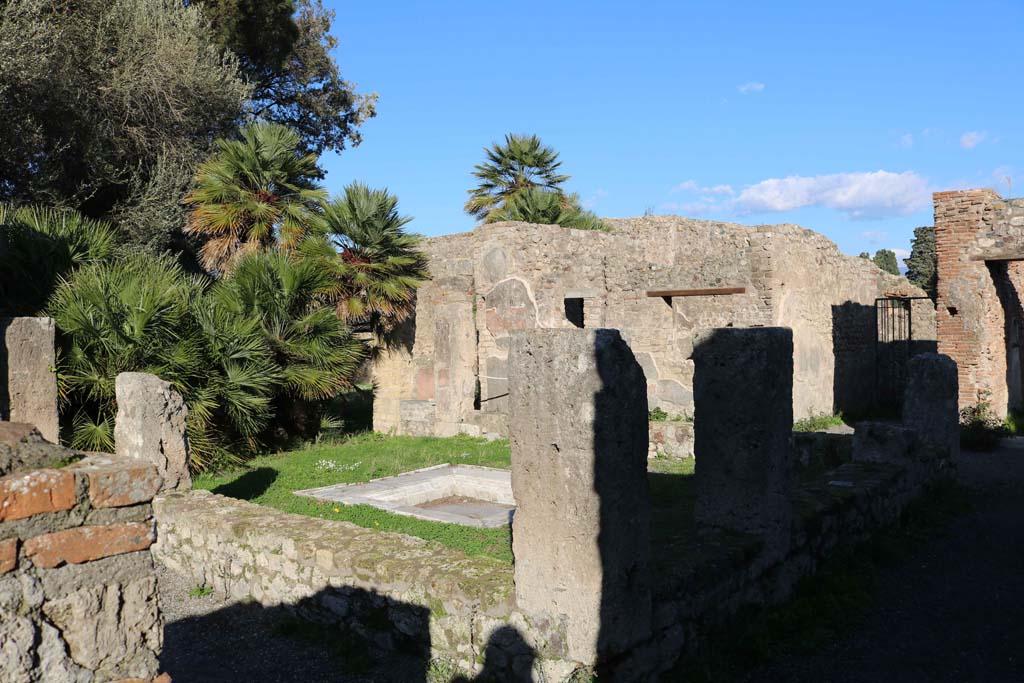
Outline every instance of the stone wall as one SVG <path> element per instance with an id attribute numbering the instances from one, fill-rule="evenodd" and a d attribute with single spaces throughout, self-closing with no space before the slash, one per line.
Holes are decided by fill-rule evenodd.
<path id="1" fill-rule="evenodd" d="M 377 431 L 405 433 L 507 433 L 508 352 L 511 334 L 524 329 L 619 328 L 645 371 L 649 404 L 672 414 L 693 414 L 692 336 L 697 328 L 781 325 L 794 328 L 795 360 L 794 413 L 798 417 L 841 410 L 855 413 L 869 408 L 874 394 L 874 299 L 887 293 L 923 295 L 903 278 L 888 275 L 866 260 L 842 255 L 833 242 L 808 230 L 790 225 L 752 227 L 674 217 L 611 219 L 612 232 L 575 231 L 554 226 L 501 223 L 479 226 L 472 232 L 427 240 L 434 280 L 419 290 L 412 344 L 384 357 L 377 366 L 374 421 Z M 663 298 L 646 296 L 650 290 L 715 288 L 744 287 L 742 294 Z M 915 309 L 915 337 L 934 340 L 934 315 L 928 306 Z M 408 408 L 419 419 L 402 426 L 402 401 L 432 401 Z"/>
<path id="2" fill-rule="evenodd" d="M 154 503 L 161 536 L 152 550 L 159 561 L 173 570 L 235 598 L 251 598 L 264 606 L 290 606 L 298 615 L 329 626 L 350 629 L 370 643 L 383 649 L 402 648 L 451 660 L 467 671 L 478 670 L 488 647 L 503 648 L 491 636 L 509 623 L 532 635 L 531 643 L 538 653 L 534 680 L 562 681 L 576 666 L 567 659 L 564 624 L 542 616 L 526 615 L 515 608 L 512 568 L 487 558 L 469 557 L 439 544 L 400 534 L 369 530 L 352 524 L 295 515 L 201 491 L 161 495 Z M 505 652 L 510 669 L 516 669 L 518 652 L 511 644 Z"/>
<path id="3" fill-rule="evenodd" d="M 779 602 L 828 555 L 866 539 L 880 526 L 896 521 L 905 505 L 935 479 L 949 475 L 954 452 L 956 376 L 949 358 L 919 355 L 911 364 L 904 424 L 864 423 L 850 444 L 799 457 L 818 472 L 792 476 L 797 467 L 788 441 L 792 408 L 781 398 L 791 392 L 792 336 L 789 330 L 732 328 L 698 335 L 696 401 L 718 417 L 697 421 L 697 519 L 704 525 L 661 546 L 645 538 L 646 515 L 644 382 L 636 358 L 614 330 L 523 331 L 511 340 L 513 491 L 524 518 L 515 517 L 513 568 L 400 534 L 376 532 L 347 523 L 297 516 L 203 492 L 167 494 L 154 503 L 161 533 L 153 552 L 171 568 L 238 598 L 252 598 L 265 605 L 286 605 L 302 616 L 360 635 L 375 646 L 408 648 L 452 660 L 467 671 L 489 670 L 510 680 L 564 681 L 578 668 L 596 668 L 602 680 L 648 681 L 699 645 L 708 628 L 729 620 L 742 606 Z M 734 371 L 722 358 L 741 358 L 747 373 Z M 743 393 L 750 375 L 764 394 Z M 542 366 L 550 368 L 544 382 L 531 380 Z M 750 402 L 772 404 L 769 410 L 750 410 Z"/>
<path id="4" fill-rule="evenodd" d="M 46 442 L 30 424 L 0 423 L 0 659 L 0 679 L 6 683 L 28 683 L 55 681 L 82 683 L 155 679 L 163 636 L 150 548 L 155 534 L 151 501 L 162 482 L 153 465 L 95 453 L 86 457 Z"/>
<path id="5" fill-rule="evenodd" d="M 3 342 L 2 365 L 7 379 L 0 378 L 0 386 L 5 387 L 3 405 L 0 411 L 0 418 L 7 420 L 35 425 L 45 440 L 54 443 L 59 443 L 59 424 L 55 345 L 55 326 L 52 319 L 40 317 L 21 317 L 0 320 L 0 330 Z"/>
<path id="6" fill-rule="evenodd" d="M 997 413 L 1004 416 L 1009 408 L 1023 409 L 1021 343 L 1024 314 L 1021 309 L 1021 288 L 1024 282 L 1024 204 L 1024 200 L 1003 200 L 993 190 L 982 189 L 934 193 L 936 239 L 938 260 L 938 304 L 937 308 L 938 350 L 956 360 L 959 373 L 960 406 L 968 406 L 987 396 Z"/>

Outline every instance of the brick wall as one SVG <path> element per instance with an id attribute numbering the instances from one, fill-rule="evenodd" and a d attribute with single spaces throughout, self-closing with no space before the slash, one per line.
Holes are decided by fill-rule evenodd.
<path id="1" fill-rule="evenodd" d="M 162 482 L 153 465 L 101 454 L 82 455 L 44 441 L 34 426 L 0 421 L 0 653 L 0 682 L 31 683 L 38 681 L 73 681 L 81 683 L 133 680 L 170 682 L 166 676 L 156 678 L 163 625 L 160 617 L 153 564 L 149 549 L 156 536 L 151 502 Z"/>
<path id="2" fill-rule="evenodd" d="M 1014 233 L 1024 221 L 1024 214 L 1017 216 L 1019 205 L 1004 201 L 992 189 L 935 192 L 934 201 L 938 271 L 938 300 L 937 311 L 938 351 L 955 359 L 959 369 L 959 394 L 961 406 L 973 404 L 986 394 L 998 414 L 1005 415 L 1010 402 L 1010 387 L 1017 383 L 1008 381 L 1007 344 L 1008 310 L 1010 326 L 1019 318 L 1019 300 L 1013 283 L 1020 267 L 1005 260 L 1024 257 L 1024 241 L 1015 240 Z M 1015 358 L 1008 367 L 1020 367 Z"/>

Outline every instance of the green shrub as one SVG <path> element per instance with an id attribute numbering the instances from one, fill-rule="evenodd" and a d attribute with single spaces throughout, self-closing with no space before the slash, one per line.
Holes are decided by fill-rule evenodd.
<path id="1" fill-rule="evenodd" d="M 978 401 L 974 404 L 960 410 L 960 439 L 962 448 L 971 451 L 991 451 L 997 447 L 1001 439 L 1012 432 L 996 415 L 990 403 L 991 392 L 979 392 Z"/>
<path id="2" fill-rule="evenodd" d="M 841 413 L 833 415 L 825 413 L 820 414 L 811 414 L 807 417 L 794 423 L 793 428 L 793 432 L 811 432 L 822 431 L 845 424 Z"/>
<path id="3" fill-rule="evenodd" d="M 207 278 L 186 275 L 172 258 L 138 254 L 114 261 L 87 265 L 58 287 L 48 307 L 60 333 L 61 351 L 58 361 L 58 376 L 65 415 L 71 415 L 71 446 L 84 450 L 112 450 L 116 408 L 115 381 L 118 373 L 130 371 L 150 372 L 171 383 L 184 397 L 189 408 L 187 427 L 196 469 L 231 461 L 233 450 L 250 450 L 257 445 L 272 416 L 270 398 L 281 376 L 256 320 L 243 318 L 214 304 L 207 294 Z"/>
<path id="4" fill-rule="evenodd" d="M 118 235 L 110 224 L 89 219 L 74 211 L 30 206 L 15 208 L 0 205 L 0 316 L 35 316 L 42 310 L 60 281 L 82 266 L 109 260 L 118 244 Z"/>
<path id="5" fill-rule="evenodd" d="M 661 422 L 668 421 L 669 417 L 668 413 L 667 413 L 659 407 L 655 407 L 649 411 L 649 421 L 654 422 Z"/>

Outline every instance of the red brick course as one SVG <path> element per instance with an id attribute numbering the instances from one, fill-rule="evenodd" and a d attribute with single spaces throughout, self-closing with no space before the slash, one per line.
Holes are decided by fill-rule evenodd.
<path id="1" fill-rule="evenodd" d="M 0 541 L 0 575 L 4 574 L 16 568 L 17 564 L 17 557 L 18 539 L 11 539 L 4 541 Z"/>
<path id="2" fill-rule="evenodd" d="M 80 564 L 105 557 L 146 549 L 150 547 L 154 540 L 152 525 L 143 523 L 130 523 L 121 525 L 80 527 L 34 537 L 25 542 L 25 552 L 36 566 L 42 568 L 53 568 L 67 563 Z"/>
<path id="3" fill-rule="evenodd" d="M 128 506 L 151 501 L 160 489 L 162 479 L 154 466 L 140 462 L 119 462 L 115 461 L 108 464 L 93 465 L 80 468 L 88 480 L 89 498 L 93 506 L 99 508 Z"/>
<path id="4" fill-rule="evenodd" d="M 42 513 L 54 512 L 71 509 L 77 502 L 75 492 L 75 476 L 67 470 L 39 470 L 26 474 L 8 476 L 0 479 L 0 522 L 11 521 Z"/>

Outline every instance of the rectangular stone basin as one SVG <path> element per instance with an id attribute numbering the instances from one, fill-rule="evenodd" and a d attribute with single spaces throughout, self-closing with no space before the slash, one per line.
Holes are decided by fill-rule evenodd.
<path id="1" fill-rule="evenodd" d="M 478 466 L 444 464 L 357 484 L 340 484 L 293 492 L 319 500 L 353 505 L 364 504 L 395 513 L 431 521 L 454 523 L 478 527 L 499 527 L 510 523 L 515 506 L 511 486 L 511 471 Z"/>

